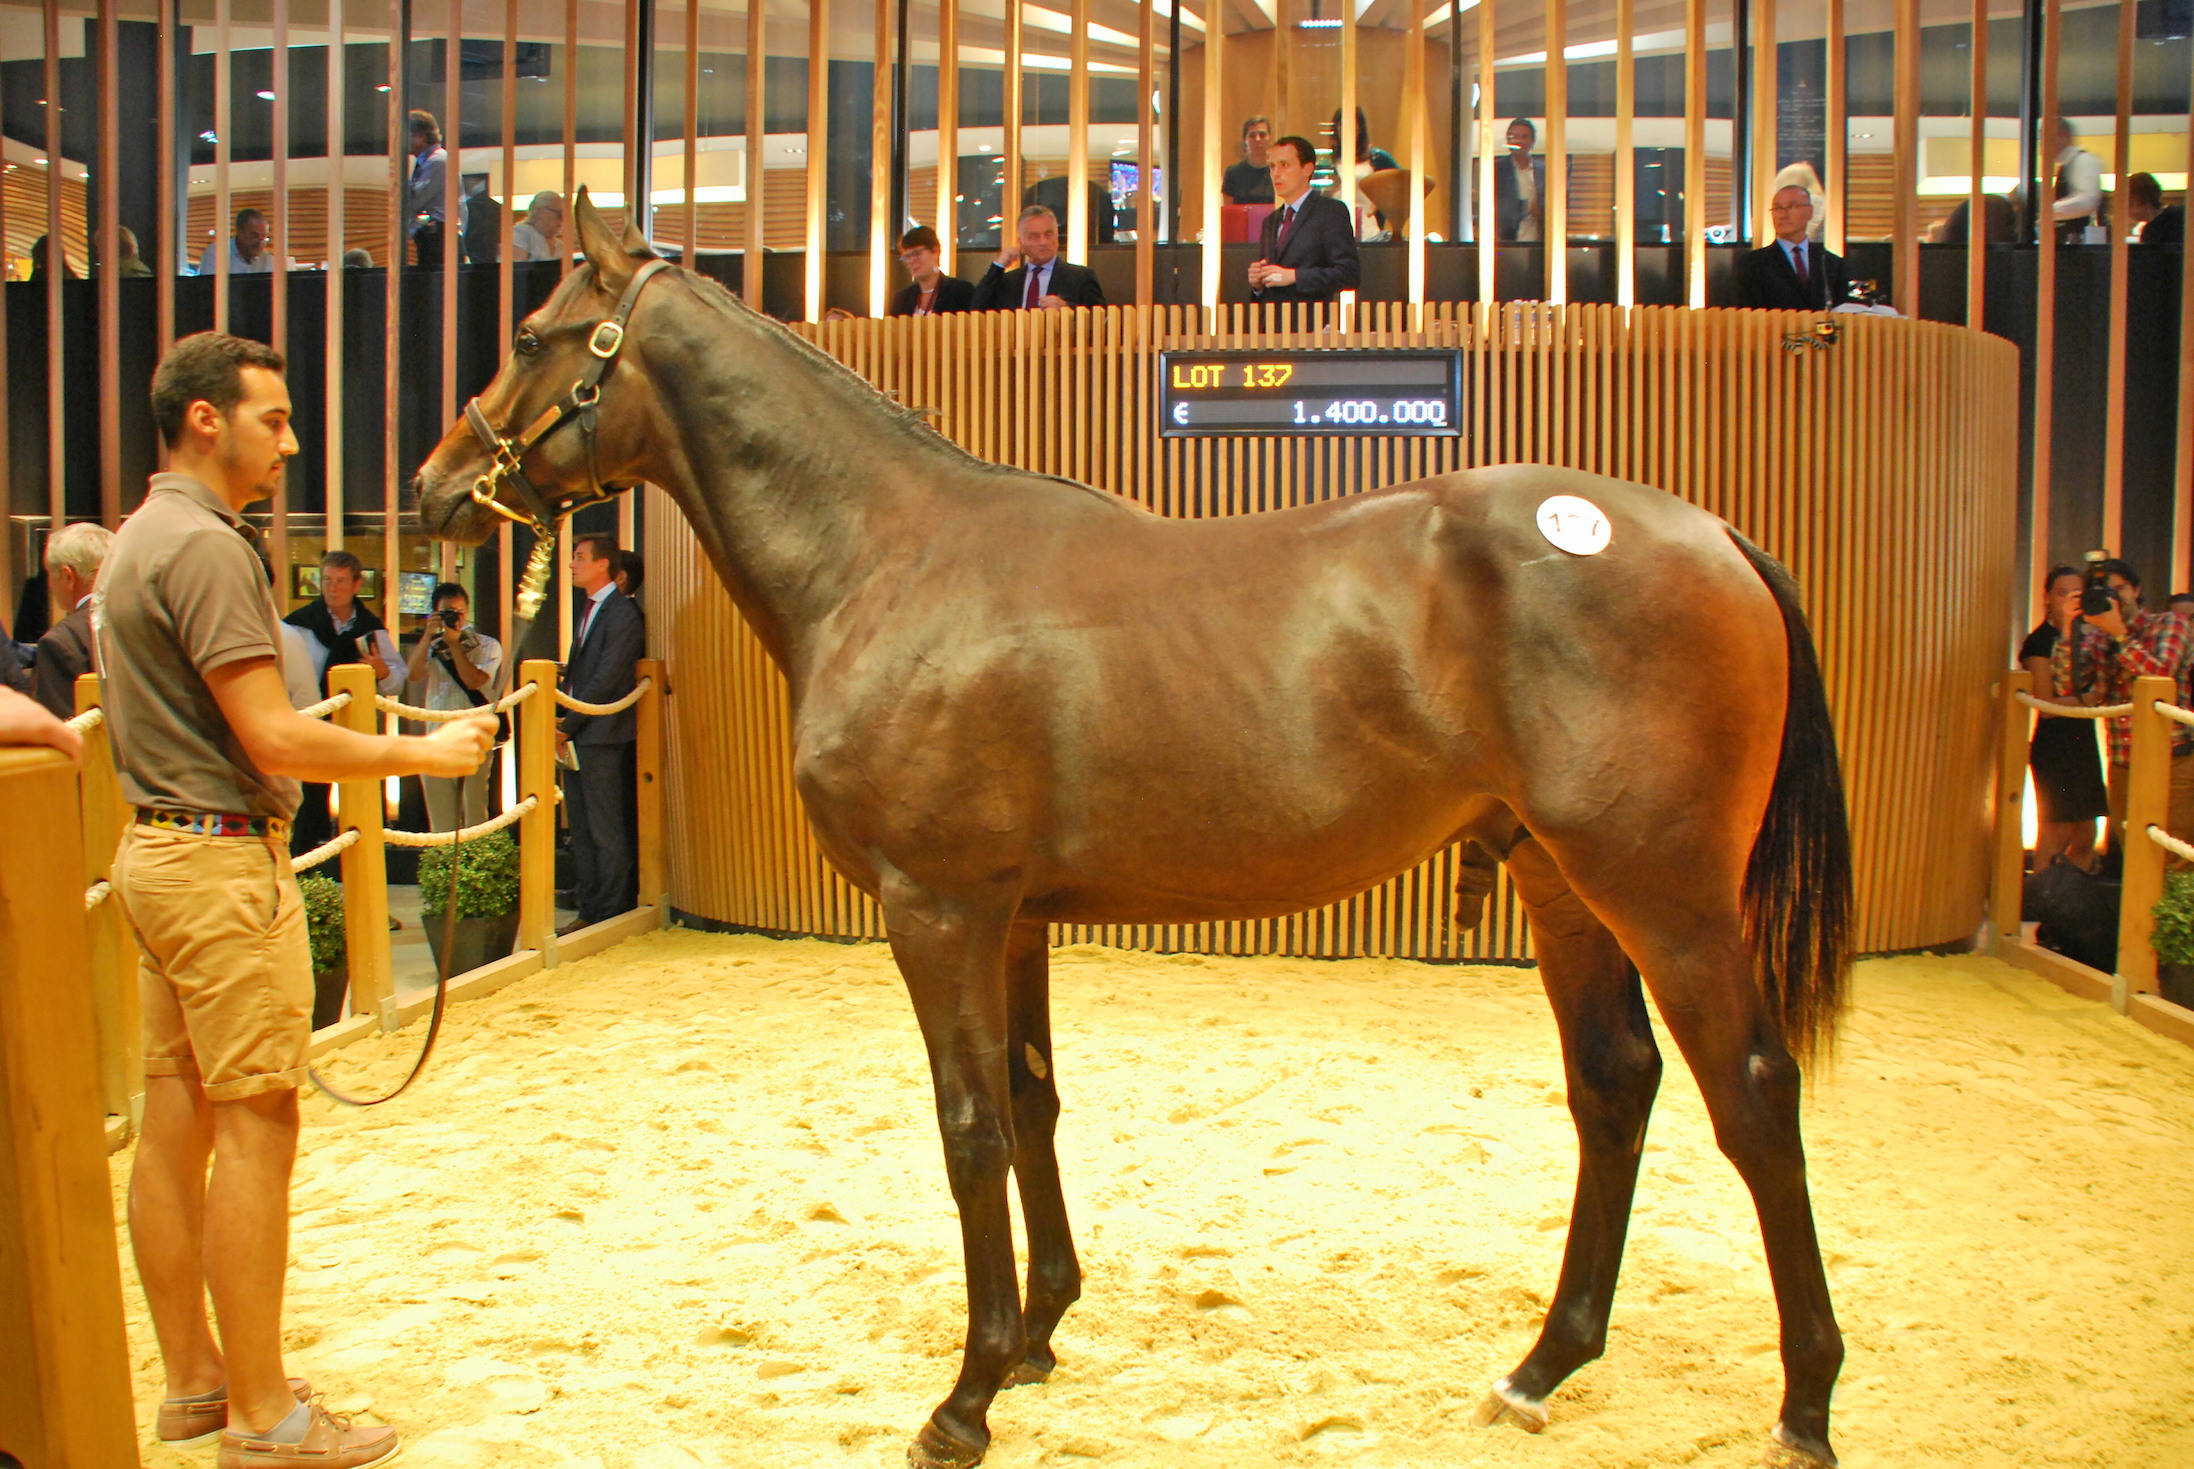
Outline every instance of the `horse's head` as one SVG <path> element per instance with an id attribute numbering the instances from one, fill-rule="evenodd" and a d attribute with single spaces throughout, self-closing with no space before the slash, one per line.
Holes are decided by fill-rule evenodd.
<path id="1" fill-rule="evenodd" d="M 586 264 L 572 271 L 548 301 L 520 324 L 510 357 L 492 382 L 447 432 L 412 481 L 420 522 L 437 537 L 476 545 L 507 520 L 548 526 L 570 509 L 615 494 L 640 478 L 652 387 L 635 361 L 638 329 L 630 318 L 651 278 L 670 271 L 628 221 L 622 241 L 614 237 L 581 187 L 573 216 Z"/>

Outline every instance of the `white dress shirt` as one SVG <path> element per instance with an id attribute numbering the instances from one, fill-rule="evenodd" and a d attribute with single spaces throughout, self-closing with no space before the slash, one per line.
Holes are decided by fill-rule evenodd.
<path id="1" fill-rule="evenodd" d="M 521 222 L 513 228 L 513 260 L 518 262 L 555 260 L 558 255 L 557 247 L 528 222 Z"/>
<path id="2" fill-rule="evenodd" d="M 2057 155 L 2056 166 L 2065 186 L 2065 196 L 2054 201 L 2053 218 L 2059 221 L 2082 220 L 2094 215 L 2102 205 L 2101 165 L 2095 155 L 2074 145 Z"/>
<path id="3" fill-rule="evenodd" d="M 231 235 L 227 242 L 229 258 L 228 269 L 231 276 L 247 274 L 271 274 L 276 266 L 271 248 L 262 248 L 256 258 L 249 261 L 245 260 Z M 213 276 L 217 271 L 217 252 L 221 247 L 222 241 L 211 241 L 203 251 L 198 264 L 198 275 Z"/>
<path id="4" fill-rule="evenodd" d="M 447 156 L 445 148 L 437 146 L 424 155 L 416 156 L 407 185 L 405 226 L 407 235 L 416 233 L 422 215 L 438 225 L 446 220 L 445 175 Z"/>

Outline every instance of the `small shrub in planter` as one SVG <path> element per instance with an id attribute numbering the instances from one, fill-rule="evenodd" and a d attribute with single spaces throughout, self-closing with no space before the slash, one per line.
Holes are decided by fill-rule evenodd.
<path id="1" fill-rule="evenodd" d="M 518 848 L 506 829 L 461 843 L 457 849 L 457 896 L 452 955 L 442 955 L 451 871 L 451 848 L 445 845 L 420 849 L 418 870 L 422 918 L 429 942 L 444 975 L 460 974 L 503 957 L 511 951 L 516 935 L 520 864 Z"/>
<path id="2" fill-rule="evenodd" d="M 348 985 L 347 955 L 343 888 L 338 881 L 311 872 L 297 879 L 304 905 L 315 985 L 314 1029 L 320 1029 L 339 1021 Z"/>
<path id="3" fill-rule="evenodd" d="M 2183 870 L 2168 875 L 2163 895 L 2152 910 L 2154 921 L 2151 941 L 2159 960 L 2159 985 L 2165 998 L 2183 1006 L 2194 1007 L 2194 870 Z"/>

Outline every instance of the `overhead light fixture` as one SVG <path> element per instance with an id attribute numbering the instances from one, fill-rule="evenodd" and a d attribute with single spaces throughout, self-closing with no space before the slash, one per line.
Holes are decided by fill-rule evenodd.
<path id="1" fill-rule="evenodd" d="M 1341 27 L 1343 23 L 1339 18 L 1308 18 L 1298 22 L 1298 28 L 1307 29 L 1336 29 Z"/>
<path id="2" fill-rule="evenodd" d="M 276 99 L 276 93 L 271 90 L 260 90 L 256 94 L 260 99 L 272 101 Z"/>

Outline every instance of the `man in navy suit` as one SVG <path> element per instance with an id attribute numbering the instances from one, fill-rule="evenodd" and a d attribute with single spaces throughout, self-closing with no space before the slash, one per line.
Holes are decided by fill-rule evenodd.
<path id="1" fill-rule="evenodd" d="M 1093 271 L 1059 259 L 1059 227 L 1054 211 L 1039 204 L 1026 207 L 1017 219 L 1017 246 L 1007 246 L 975 287 L 973 309 L 980 311 L 1015 309 L 1059 309 L 1107 304 Z"/>
<path id="2" fill-rule="evenodd" d="M 1794 185 L 1776 191 L 1770 204 L 1776 241 L 1741 258 L 1734 273 L 1734 304 L 1740 307 L 1822 311 L 1848 300 L 1849 282 L 1843 259 L 1806 238 L 1812 215 L 1811 197 L 1805 187 Z"/>
<path id="3" fill-rule="evenodd" d="M 556 739 L 559 758 L 571 752 L 578 764 L 565 780 L 578 919 L 563 931 L 608 919 L 633 907 L 637 897 L 635 758 L 636 713 L 630 709 L 599 717 L 568 710 L 561 713 Z M 589 703 L 611 703 L 631 692 L 637 681 L 636 664 L 645 652 L 644 622 L 637 608 L 617 587 L 613 576 L 618 553 L 614 536 L 589 532 L 575 538 L 570 564 L 571 583 L 586 596 L 576 618 L 562 686 L 569 695 Z"/>
<path id="4" fill-rule="evenodd" d="M 1316 156 L 1314 146 L 1300 136 L 1285 136 L 1271 144 L 1269 169 L 1277 205 L 1262 222 L 1260 257 L 1249 266 L 1248 278 L 1254 300 L 1262 302 L 1331 302 L 1342 291 L 1358 288 L 1360 265 L 1351 212 L 1345 204 L 1311 191 L 1311 175 Z"/>

